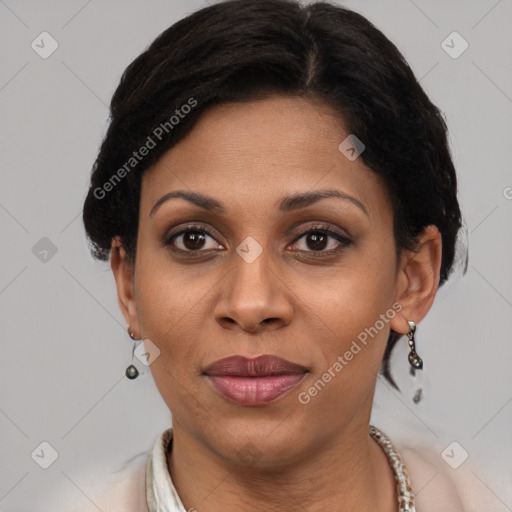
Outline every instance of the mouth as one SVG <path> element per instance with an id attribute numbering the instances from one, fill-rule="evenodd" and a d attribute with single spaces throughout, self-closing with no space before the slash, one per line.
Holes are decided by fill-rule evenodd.
<path id="1" fill-rule="evenodd" d="M 306 367 L 275 356 L 264 355 L 253 359 L 242 356 L 233 356 L 217 361 L 205 369 L 204 374 L 222 396 L 235 403 L 247 406 L 262 405 L 274 401 L 299 384 L 308 372 Z"/>

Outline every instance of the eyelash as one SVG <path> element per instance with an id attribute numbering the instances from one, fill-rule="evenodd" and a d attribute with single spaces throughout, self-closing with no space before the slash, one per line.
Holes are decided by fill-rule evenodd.
<path id="1" fill-rule="evenodd" d="M 315 257 L 323 257 L 326 255 L 331 255 L 349 247 L 353 243 L 351 239 L 339 232 L 325 225 L 314 225 L 297 236 L 292 243 L 296 243 L 304 237 L 312 233 L 317 233 L 326 234 L 339 242 L 341 244 L 337 248 L 326 251 L 305 251 L 297 250 L 293 252 L 304 252 Z M 191 232 L 203 234 L 207 235 L 215 240 L 215 235 L 203 226 L 191 224 L 166 238 L 163 242 L 164 246 L 169 247 L 175 252 L 192 254 L 194 253 L 209 252 L 209 250 L 202 250 L 202 249 L 195 251 L 178 249 L 172 247 L 173 241 L 180 236 L 186 233 Z"/>

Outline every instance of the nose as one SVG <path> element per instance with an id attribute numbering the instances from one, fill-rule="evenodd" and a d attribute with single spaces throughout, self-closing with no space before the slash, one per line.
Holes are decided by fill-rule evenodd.
<path id="1" fill-rule="evenodd" d="M 276 264 L 272 264 L 269 250 L 264 250 L 257 259 L 249 263 L 236 255 L 236 260 L 231 270 L 222 282 L 222 293 L 215 306 L 215 319 L 223 327 L 229 329 L 240 329 L 247 332 L 254 333 L 271 329 L 277 329 L 289 324 L 293 317 L 292 293 L 289 287 L 279 275 L 279 270 Z"/>

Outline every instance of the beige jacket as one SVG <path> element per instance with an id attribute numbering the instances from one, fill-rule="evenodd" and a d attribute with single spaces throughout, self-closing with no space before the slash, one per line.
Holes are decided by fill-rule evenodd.
<path id="1" fill-rule="evenodd" d="M 438 454 L 427 448 L 420 449 L 396 445 L 408 470 L 413 488 L 416 494 L 416 512 L 506 512 L 511 510 L 479 480 L 465 462 L 456 469 L 452 469 Z M 187 512 L 182 503 L 173 484 L 168 470 L 166 452 L 168 443 L 172 436 L 172 429 L 170 428 L 160 434 L 151 452 L 128 467 L 124 473 L 110 480 L 101 491 L 90 495 L 74 508 L 72 512 Z"/>

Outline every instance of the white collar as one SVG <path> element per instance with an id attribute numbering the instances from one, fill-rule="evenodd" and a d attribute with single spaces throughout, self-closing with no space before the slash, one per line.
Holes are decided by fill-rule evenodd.
<path id="1" fill-rule="evenodd" d="M 146 469 L 146 487 L 147 501 L 149 512 L 187 512 L 178 495 L 171 478 L 167 463 L 167 457 L 168 447 L 172 450 L 172 428 L 169 428 L 160 434 L 148 458 Z"/>

